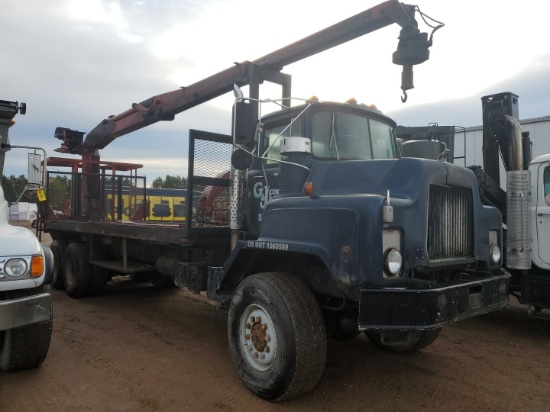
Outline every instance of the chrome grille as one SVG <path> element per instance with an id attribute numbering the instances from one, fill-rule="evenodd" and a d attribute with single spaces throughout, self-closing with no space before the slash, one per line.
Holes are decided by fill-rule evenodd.
<path id="1" fill-rule="evenodd" d="M 473 240 L 474 236 L 473 219 L 473 203 L 471 189 L 457 186 L 442 186 L 431 184 L 429 192 L 428 233 L 427 246 L 429 261 L 468 257 L 473 257 Z"/>

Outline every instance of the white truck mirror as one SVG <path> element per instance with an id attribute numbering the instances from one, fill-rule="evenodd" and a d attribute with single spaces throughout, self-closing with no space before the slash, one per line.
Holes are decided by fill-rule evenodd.
<path id="1" fill-rule="evenodd" d="M 41 155 L 34 153 L 28 153 L 28 167 L 27 180 L 29 185 L 42 185 L 42 172 L 41 174 L 42 166 L 42 159 Z"/>

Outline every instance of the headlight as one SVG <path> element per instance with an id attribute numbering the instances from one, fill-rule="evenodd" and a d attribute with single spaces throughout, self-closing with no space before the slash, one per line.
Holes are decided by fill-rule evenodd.
<path id="1" fill-rule="evenodd" d="M 501 251 L 499 247 L 499 246 L 494 244 L 494 245 L 491 246 L 490 253 L 491 264 L 496 264 L 500 263 L 501 257 Z"/>
<path id="2" fill-rule="evenodd" d="M 4 270 L 7 275 L 12 278 L 17 278 L 22 276 L 26 274 L 28 269 L 28 266 L 25 260 L 21 258 L 12 258 L 6 262 L 5 267 L 4 265 Z"/>
<path id="3" fill-rule="evenodd" d="M 387 275 L 393 277 L 398 275 L 401 269 L 402 265 L 402 257 L 399 251 L 395 249 L 391 249 L 386 252 L 385 261 L 385 268 Z"/>

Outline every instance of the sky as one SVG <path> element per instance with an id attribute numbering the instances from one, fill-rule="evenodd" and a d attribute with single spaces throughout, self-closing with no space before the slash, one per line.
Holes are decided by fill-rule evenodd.
<path id="1" fill-rule="evenodd" d="M 370 0 L 276 0 L 2 0 L 3 11 L 0 15 L 0 26 L 3 36 L 0 71 L 2 100 L 15 100 L 27 103 L 27 115 L 15 117 L 16 123 L 10 130 L 11 145 L 41 146 L 51 156 L 61 156 L 53 150 L 62 143 L 53 136 L 57 125 L 88 133 L 106 117 L 126 111 L 132 104 L 195 82 L 230 67 L 234 62 L 251 61 L 378 4 Z M 409 91 L 407 103 L 401 103 L 401 67 L 392 64 L 392 54 L 396 49 L 400 26 L 392 25 L 284 68 L 284 72 L 292 75 L 293 97 L 307 98 L 314 95 L 325 101 L 344 101 L 353 96 L 361 103 L 374 104 L 401 125 L 420 126 L 435 122 L 441 125 L 474 126 L 481 124 L 481 96 L 509 90 L 519 96 L 520 119 L 550 115 L 550 27 L 540 1 L 526 0 L 519 2 L 418 0 L 417 4 L 422 12 L 446 24 L 435 33 L 429 61 L 415 67 L 414 89 Z M 146 174 L 148 183 L 165 174 L 187 176 L 187 134 L 190 128 L 229 134 L 232 93 L 178 115 L 174 121 L 158 123 L 119 138 L 99 152 L 102 159 L 144 164 L 139 174 Z M 26 151 L 13 149 L 7 156 L 4 174 L 25 174 L 27 169 Z M 279 89 L 264 87 L 261 98 L 279 97 Z M 421 31 L 431 31 L 417 16 Z"/>

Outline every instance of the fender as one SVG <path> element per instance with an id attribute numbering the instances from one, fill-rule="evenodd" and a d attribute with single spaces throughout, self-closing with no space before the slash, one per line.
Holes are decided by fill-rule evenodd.
<path id="1" fill-rule="evenodd" d="M 271 208 L 265 212 L 262 224 L 262 233 L 257 240 L 240 240 L 220 272 L 216 273 L 213 286 L 217 293 L 221 290 L 230 291 L 233 285 L 249 275 L 263 271 L 273 271 L 274 266 L 280 271 L 290 271 L 301 277 L 315 289 L 315 285 L 324 284 L 329 286 L 321 291 L 326 294 L 335 293 L 340 296 L 335 288 L 352 290 L 356 288 L 359 282 L 359 212 L 353 209 L 336 207 L 320 207 L 316 206 L 292 208 L 292 214 L 287 207 Z M 302 263 L 312 259 L 317 260 L 320 269 L 311 280 L 305 279 L 306 271 L 302 270 Z M 269 268 L 265 265 L 269 261 Z"/>
<path id="2" fill-rule="evenodd" d="M 44 280 L 43 285 L 48 285 L 52 283 L 54 270 L 54 259 L 53 254 L 50 248 L 46 244 L 41 244 L 44 256 L 45 262 L 45 270 L 44 274 L 45 276 Z"/>

